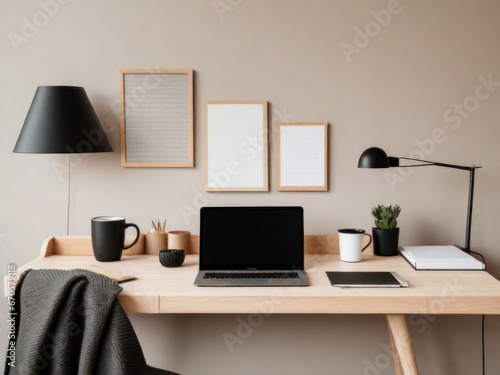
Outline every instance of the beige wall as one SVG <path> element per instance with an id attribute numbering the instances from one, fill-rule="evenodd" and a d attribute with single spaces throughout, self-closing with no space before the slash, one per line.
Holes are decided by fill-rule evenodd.
<path id="1" fill-rule="evenodd" d="M 108 136 L 116 152 L 109 154 L 82 155 L 73 159 L 70 234 L 90 235 L 90 217 L 103 214 L 122 215 L 146 231 L 152 218 L 168 218 L 168 229 L 187 229 L 198 233 L 198 216 L 182 216 L 181 206 L 256 204 L 293 204 L 305 207 L 306 233 L 329 233 L 346 226 L 371 228 L 370 208 L 377 203 L 399 203 L 402 207 L 401 226 L 403 244 L 463 244 L 468 176 L 466 172 L 436 168 L 412 169 L 410 175 L 399 175 L 397 171 L 357 170 L 356 163 L 361 151 L 377 144 L 393 155 L 418 156 L 449 163 L 483 165 L 477 173 L 472 246 L 487 257 L 490 272 L 500 277 L 500 255 L 496 236 L 500 222 L 500 148 L 496 146 L 500 137 L 500 5 L 499 1 L 403 0 L 380 1 L 276 0 L 114 0 L 43 0 L 35 1 L 1 1 L 0 22 L 0 178 L 0 265 L 5 275 L 8 263 L 23 264 L 36 256 L 43 238 L 66 232 L 67 174 L 53 168 L 67 163 L 65 155 L 13 155 L 12 151 L 37 85 L 84 85 L 101 120 L 110 126 Z M 132 316 L 149 362 L 187 374 L 390 374 L 393 369 L 383 348 L 389 342 L 381 316 L 218 316 Z M 202 174 L 202 101 L 211 99 L 266 99 L 271 105 L 272 129 L 277 121 L 327 121 L 330 125 L 330 191 L 314 193 L 276 191 L 275 150 L 271 143 L 270 192 L 204 194 Z M 119 157 L 119 118 L 113 106 L 119 100 L 118 69 L 149 67 L 195 69 L 196 167 L 191 169 L 123 169 Z M 410 322 L 417 356 L 424 374 L 470 375 L 480 373 L 480 317 L 413 317 Z M 498 375 L 500 323 L 499 317 L 486 317 L 488 375 Z M 223 338 L 225 333 L 237 334 L 253 318 L 255 327 L 230 351 Z M 6 341 L 5 324 L 1 323 L 0 344 Z"/>

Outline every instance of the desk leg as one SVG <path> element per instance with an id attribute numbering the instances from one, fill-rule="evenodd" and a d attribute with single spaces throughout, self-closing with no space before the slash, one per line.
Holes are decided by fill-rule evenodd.
<path id="1" fill-rule="evenodd" d="M 392 332 L 390 328 L 389 330 L 389 334 L 393 355 L 394 365 L 395 371 L 395 375 L 404 375 L 403 369 L 402 367 L 400 358 L 398 353 L 396 344 L 393 333 Z"/>
<path id="2" fill-rule="evenodd" d="M 386 316 L 388 324 L 390 338 L 393 349 L 394 360 L 396 372 L 396 375 L 419 375 L 419 373 L 415 357 L 413 351 L 406 318 L 404 314 L 387 314 Z"/>

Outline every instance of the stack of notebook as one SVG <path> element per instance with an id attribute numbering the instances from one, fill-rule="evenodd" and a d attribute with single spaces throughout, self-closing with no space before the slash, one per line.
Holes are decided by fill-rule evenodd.
<path id="1" fill-rule="evenodd" d="M 455 246 L 405 246 L 400 248 L 400 253 L 416 270 L 485 270 L 485 264 L 459 248 Z"/>

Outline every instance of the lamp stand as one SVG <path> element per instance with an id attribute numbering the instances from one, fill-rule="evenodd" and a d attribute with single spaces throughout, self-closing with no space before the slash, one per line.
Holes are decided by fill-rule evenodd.
<path id="1" fill-rule="evenodd" d="M 69 236 L 70 216 L 70 211 L 71 191 L 71 155 L 72 154 L 68 153 L 68 188 L 67 205 L 67 209 L 66 230 L 66 235 Z"/>
<path id="2" fill-rule="evenodd" d="M 465 243 L 465 247 L 461 249 L 467 253 L 471 253 L 470 243 L 471 231 L 472 220 L 473 200 L 474 192 L 475 170 L 482 167 L 473 165 L 471 166 L 466 166 L 443 163 L 411 158 L 403 157 L 389 157 L 391 166 L 404 167 L 434 166 L 438 166 L 448 168 L 456 169 L 465 170 L 469 171 L 470 175 L 469 182 L 469 190 L 467 210 L 466 228 Z M 399 165 L 399 160 L 406 160 L 422 162 L 425 164 L 407 165 L 403 166 Z"/>
<path id="3" fill-rule="evenodd" d="M 474 189 L 475 171 L 475 167 L 470 168 L 469 190 L 468 203 L 467 213 L 466 228 L 465 247 L 464 252 L 471 253 L 470 242 L 472 217 L 473 203 Z"/>

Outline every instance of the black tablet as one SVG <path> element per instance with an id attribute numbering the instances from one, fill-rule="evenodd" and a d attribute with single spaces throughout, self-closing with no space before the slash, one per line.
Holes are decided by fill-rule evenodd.
<path id="1" fill-rule="evenodd" d="M 368 288 L 366 287 L 374 288 L 397 287 L 408 287 L 408 283 L 395 272 L 383 271 L 327 271 L 326 273 L 330 281 L 332 286 L 338 287 L 351 288 L 355 287 L 362 288 Z"/>

